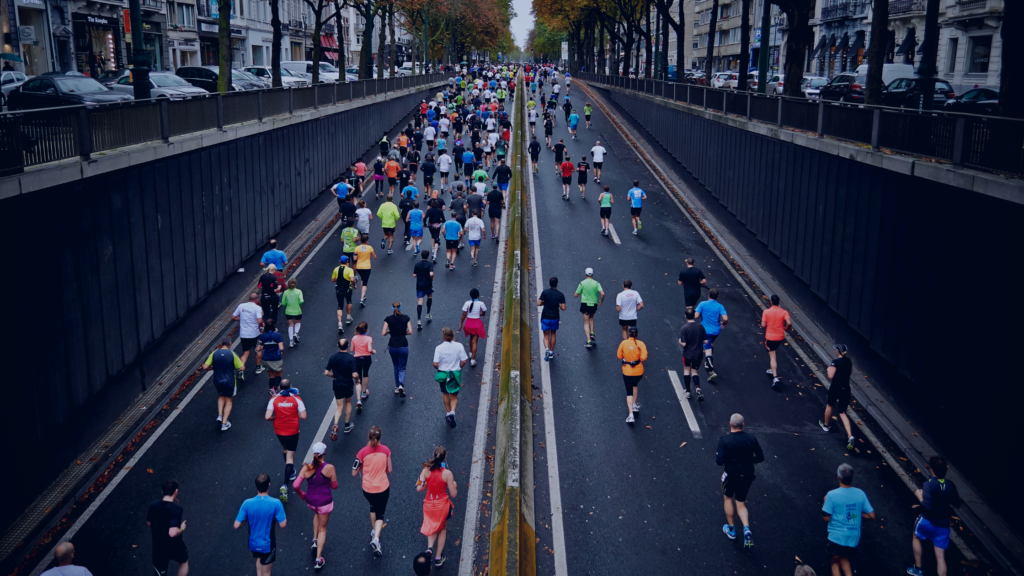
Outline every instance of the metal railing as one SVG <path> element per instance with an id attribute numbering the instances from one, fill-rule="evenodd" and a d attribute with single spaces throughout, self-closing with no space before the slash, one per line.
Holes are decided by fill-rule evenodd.
<path id="1" fill-rule="evenodd" d="M 180 101 L 160 99 L 94 106 L 78 106 L 0 113 L 0 177 L 21 173 L 25 167 L 76 157 L 87 160 L 95 153 L 150 142 L 167 141 L 171 138 L 297 112 L 397 91 L 442 83 L 447 77 L 444 73 L 398 77 L 385 80 L 368 79 L 349 83 L 322 84 L 304 88 L 277 88 L 252 91 L 222 93 Z"/>
<path id="2" fill-rule="evenodd" d="M 925 4 L 924 0 L 889 0 L 889 13 L 890 17 L 914 12 L 924 12 L 925 8 Z"/>
<path id="3" fill-rule="evenodd" d="M 827 21 L 845 18 L 859 17 L 866 13 L 867 3 L 856 0 L 848 0 L 832 6 L 822 7 L 820 15 L 820 21 Z"/>
<path id="4" fill-rule="evenodd" d="M 578 79 L 597 84 L 656 95 L 715 113 L 740 117 L 846 141 L 939 160 L 958 165 L 1024 177 L 1024 120 L 947 112 L 939 110 L 932 111 L 851 104 L 761 94 L 693 85 L 579 72 Z"/>

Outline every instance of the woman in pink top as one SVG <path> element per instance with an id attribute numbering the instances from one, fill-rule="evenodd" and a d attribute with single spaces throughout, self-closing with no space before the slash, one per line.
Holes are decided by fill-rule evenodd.
<path id="1" fill-rule="evenodd" d="M 457 496 L 457 486 L 452 472 L 448 470 L 445 462 L 447 453 L 443 446 L 437 446 L 431 459 L 424 463 L 416 487 L 417 492 L 426 491 L 423 506 L 423 521 L 420 532 L 427 536 L 428 546 L 425 554 L 433 558 L 434 566 L 440 568 L 446 560 L 443 551 L 445 546 L 447 522 L 453 513 L 454 507 L 450 499 Z M 436 540 L 437 552 L 433 551 Z"/>
<path id="2" fill-rule="evenodd" d="M 357 399 L 355 404 L 357 411 L 362 411 L 362 400 L 368 399 L 369 372 L 372 362 L 372 355 L 377 353 L 372 344 L 373 338 L 367 335 L 368 325 L 366 322 L 360 322 L 356 328 L 356 334 L 352 339 L 353 354 L 355 358 L 357 371 L 360 375 L 361 379 L 362 389 L 360 399 Z"/>
<path id="3" fill-rule="evenodd" d="M 362 197 L 362 190 L 367 167 L 365 163 L 361 160 L 357 160 L 355 164 L 356 180 L 357 196 Z"/>
<path id="4" fill-rule="evenodd" d="M 331 491 L 337 489 L 338 483 L 335 467 L 324 462 L 325 443 L 317 442 L 312 446 L 313 456 L 312 462 L 305 464 L 293 484 L 293 488 L 300 497 L 314 513 L 313 524 L 313 540 L 311 549 L 315 552 L 316 558 L 314 568 L 318 570 L 324 566 L 323 549 L 326 538 L 326 529 L 330 514 L 333 510 L 333 496 Z M 307 492 L 302 492 L 301 487 L 303 481 L 307 481 Z"/>
<path id="5" fill-rule="evenodd" d="M 380 442 L 381 430 L 376 426 L 371 426 L 368 436 L 368 444 L 358 452 L 352 471 L 353 477 L 362 472 L 362 488 L 364 496 L 370 505 L 371 539 L 370 545 L 374 555 L 379 558 L 383 555 L 380 542 L 380 535 L 384 522 L 383 518 L 388 503 L 390 486 L 388 476 L 393 471 L 393 467 L 390 450 Z"/>

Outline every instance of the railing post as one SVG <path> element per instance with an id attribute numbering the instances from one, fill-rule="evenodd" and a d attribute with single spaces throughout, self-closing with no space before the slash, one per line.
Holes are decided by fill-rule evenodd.
<path id="1" fill-rule="evenodd" d="M 673 83 L 673 90 L 672 99 L 673 101 L 677 101 L 677 84 Z"/>
<path id="2" fill-rule="evenodd" d="M 169 142 L 170 134 L 169 111 L 169 103 L 167 98 L 162 98 L 158 101 L 161 133 L 161 140 L 166 143 Z"/>
<path id="3" fill-rule="evenodd" d="M 319 106 L 319 93 L 320 85 L 319 83 L 315 85 L 314 86 L 314 104 L 313 108 L 318 110 Z"/>
<path id="4" fill-rule="evenodd" d="M 337 104 L 338 98 L 338 88 L 339 82 L 332 83 L 332 106 Z M 343 80 L 340 77 L 339 80 Z"/>
<path id="5" fill-rule="evenodd" d="M 751 104 L 752 100 L 751 93 L 747 91 L 746 96 L 746 117 L 748 121 L 751 120 Z"/>
<path id="6" fill-rule="evenodd" d="M 91 155 L 93 144 L 92 140 L 91 127 L 89 120 L 88 110 L 85 107 L 78 109 L 77 122 L 79 156 L 82 161 L 87 161 L 91 159 Z"/>
<path id="7" fill-rule="evenodd" d="M 223 131 L 224 127 L 223 100 L 223 93 L 217 93 L 216 98 L 216 106 L 217 128 L 218 130 Z"/>
<path id="8" fill-rule="evenodd" d="M 690 94 L 691 96 L 691 85 L 687 85 L 686 101 L 687 105 L 690 105 L 691 101 Z"/>
<path id="9" fill-rule="evenodd" d="M 871 135 L 870 140 L 870 144 L 873 149 L 878 149 L 880 125 L 880 118 L 881 110 L 877 108 L 873 110 Z"/>
<path id="10" fill-rule="evenodd" d="M 723 91 L 723 96 L 722 111 L 721 111 L 723 115 L 727 115 L 727 110 L 728 94 L 729 93 L 724 90 Z"/>
<path id="11" fill-rule="evenodd" d="M 257 105 L 257 117 L 258 121 L 262 123 L 264 118 L 263 99 L 264 94 L 265 90 L 261 90 L 258 92 Z"/>
<path id="12" fill-rule="evenodd" d="M 817 126 L 817 137 L 822 139 L 823 135 L 824 115 L 824 101 L 819 101 L 818 113 Z"/>
<path id="13" fill-rule="evenodd" d="M 954 138 L 952 158 L 952 162 L 957 165 L 962 165 L 963 147 L 963 143 L 966 126 L 965 118 L 961 117 L 956 119 L 954 134 Z"/>
<path id="14" fill-rule="evenodd" d="M 778 97 L 779 103 L 778 101 L 777 120 L 777 125 L 782 126 L 784 98 L 781 96 Z M 766 92 L 767 94 L 767 89 Z"/>
<path id="15" fill-rule="evenodd" d="M 706 111 L 707 109 L 707 97 L 708 89 L 709 89 L 706 85 L 703 90 L 703 107 Z"/>
<path id="16" fill-rule="evenodd" d="M 294 112 L 294 101 L 293 94 L 294 88 L 289 86 L 288 91 L 288 107 L 289 115 L 292 115 Z"/>

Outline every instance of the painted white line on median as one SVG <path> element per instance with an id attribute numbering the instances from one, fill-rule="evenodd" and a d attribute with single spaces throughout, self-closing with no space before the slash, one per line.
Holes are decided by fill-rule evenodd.
<path id="1" fill-rule="evenodd" d="M 688 424 L 695 438 L 702 438 L 702 434 L 689 402 L 685 395 L 684 391 L 676 371 L 672 370 L 667 371 L 674 389 L 684 412 Z"/>
<path id="2" fill-rule="evenodd" d="M 553 408 L 553 401 L 549 362 L 544 360 L 544 342 L 540 319 L 540 307 L 538 307 L 536 322 L 541 373 L 545 430 L 545 448 L 547 452 L 547 461 L 552 532 L 555 567 L 555 576 L 567 576 L 567 565 L 562 503 L 560 489 L 557 446 Z M 544 284 L 543 279 L 536 200 L 533 177 L 529 183 L 533 242 L 531 249 L 534 261 L 537 291 L 542 291 Z M 620 243 L 612 228 L 612 237 L 616 244 Z"/>
<path id="3" fill-rule="evenodd" d="M 312 442 L 303 460 L 303 463 L 311 463 L 313 458 L 312 448 L 313 444 L 323 441 L 326 435 L 328 429 L 331 425 L 336 408 L 336 401 L 332 399 L 329 407 L 316 434 L 315 434 Z"/>
<path id="4" fill-rule="evenodd" d="M 621 241 L 615 230 L 614 225 L 609 222 L 609 228 L 610 234 L 612 239 L 616 245 L 621 245 Z"/>
<path id="5" fill-rule="evenodd" d="M 342 224 L 343 218 L 340 218 L 335 224 L 324 236 L 321 240 L 307 256 L 303 260 L 293 273 L 292 278 L 296 277 L 313 258 L 326 243 L 327 240 L 332 237 L 334 233 Z"/>

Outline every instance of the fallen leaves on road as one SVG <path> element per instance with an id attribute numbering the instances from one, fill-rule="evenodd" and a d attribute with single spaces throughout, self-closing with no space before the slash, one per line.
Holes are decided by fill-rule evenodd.
<path id="1" fill-rule="evenodd" d="M 680 447 L 684 447 L 687 443 L 688 442 L 682 442 L 684 443 L 680 444 Z"/>

